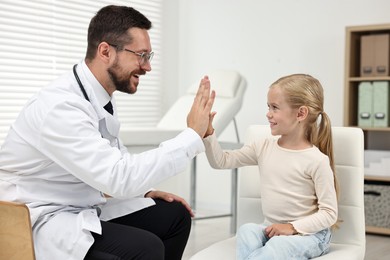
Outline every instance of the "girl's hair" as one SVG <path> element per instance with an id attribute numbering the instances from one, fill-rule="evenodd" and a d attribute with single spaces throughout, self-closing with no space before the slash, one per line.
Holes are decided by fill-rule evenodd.
<path id="1" fill-rule="evenodd" d="M 323 89 L 319 81 L 315 78 L 309 75 L 303 74 L 295 74 L 283 77 L 272 84 L 270 88 L 278 87 L 282 90 L 289 105 L 293 108 L 298 108 L 305 105 L 308 109 L 307 123 L 305 124 L 306 130 L 306 137 L 309 142 L 319 148 L 319 150 L 328 156 L 330 161 L 330 165 L 334 175 L 336 193 L 338 193 L 338 187 L 335 172 L 332 137 L 331 124 L 330 119 L 323 109 L 324 101 Z"/>
<path id="2" fill-rule="evenodd" d="M 110 5 L 102 8 L 97 13 L 91 20 L 88 30 L 88 44 L 86 56 L 87 61 L 95 57 L 98 45 L 102 42 L 106 42 L 115 45 L 118 49 L 122 49 L 125 44 L 131 43 L 132 39 L 128 33 L 128 29 L 137 28 L 148 30 L 151 28 L 152 24 L 143 14 L 131 7 Z"/>

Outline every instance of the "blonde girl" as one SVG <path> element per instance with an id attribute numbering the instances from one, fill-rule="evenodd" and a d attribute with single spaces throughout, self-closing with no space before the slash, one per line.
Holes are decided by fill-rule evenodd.
<path id="1" fill-rule="evenodd" d="M 267 117 L 273 137 L 245 145 L 241 149 L 226 151 L 222 150 L 216 138 L 212 124 L 215 112 L 210 115 L 210 123 L 204 139 L 208 161 L 213 168 L 226 169 L 250 165 L 258 165 L 260 174 L 260 187 L 262 202 L 262 208 L 265 218 L 264 222 L 260 224 L 248 223 L 240 227 L 237 233 L 237 259 L 309 259 L 325 254 L 329 251 L 329 247 L 331 236 L 331 226 L 337 222 L 337 187 L 334 172 L 333 150 L 330 120 L 323 108 L 324 98 L 323 89 L 319 81 L 310 75 L 300 74 L 294 74 L 281 78 L 272 84 L 268 92 L 267 98 L 268 110 Z"/>

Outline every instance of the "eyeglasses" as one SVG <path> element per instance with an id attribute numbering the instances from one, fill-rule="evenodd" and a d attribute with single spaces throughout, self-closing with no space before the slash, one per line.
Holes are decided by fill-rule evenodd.
<path id="1" fill-rule="evenodd" d="M 123 50 L 132 53 L 140 57 L 140 62 L 139 62 L 141 66 L 146 64 L 148 62 L 150 63 L 154 55 L 154 52 L 146 53 L 148 52 L 143 52 L 141 53 L 130 50 L 126 48 L 121 49 Z M 118 49 L 118 46 L 113 44 L 108 44 L 111 46 L 117 49 Z"/>

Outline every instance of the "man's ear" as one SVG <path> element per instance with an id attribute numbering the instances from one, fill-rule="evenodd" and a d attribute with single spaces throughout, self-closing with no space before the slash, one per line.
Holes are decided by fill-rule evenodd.
<path id="1" fill-rule="evenodd" d="M 301 121 L 305 120 L 308 115 L 309 111 L 307 106 L 301 106 L 300 108 L 299 106 L 297 118 L 300 122 Z"/>
<path id="2" fill-rule="evenodd" d="M 96 56 L 101 60 L 106 63 L 109 63 L 110 59 L 110 55 L 111 57 L 113 53 L 113 50 L 107 42 L 102 42 L 98 45 L 97 52 Z"/>

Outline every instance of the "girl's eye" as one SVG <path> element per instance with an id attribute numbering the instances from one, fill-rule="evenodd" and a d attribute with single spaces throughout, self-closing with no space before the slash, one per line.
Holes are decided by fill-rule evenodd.
<path id="1" fill-rule="evenodd" d="M 278 107 L 273 105 L 266 105 L 268 106 L 268 110 L 270 110 L 274 111 L 278 109 Z"/>

